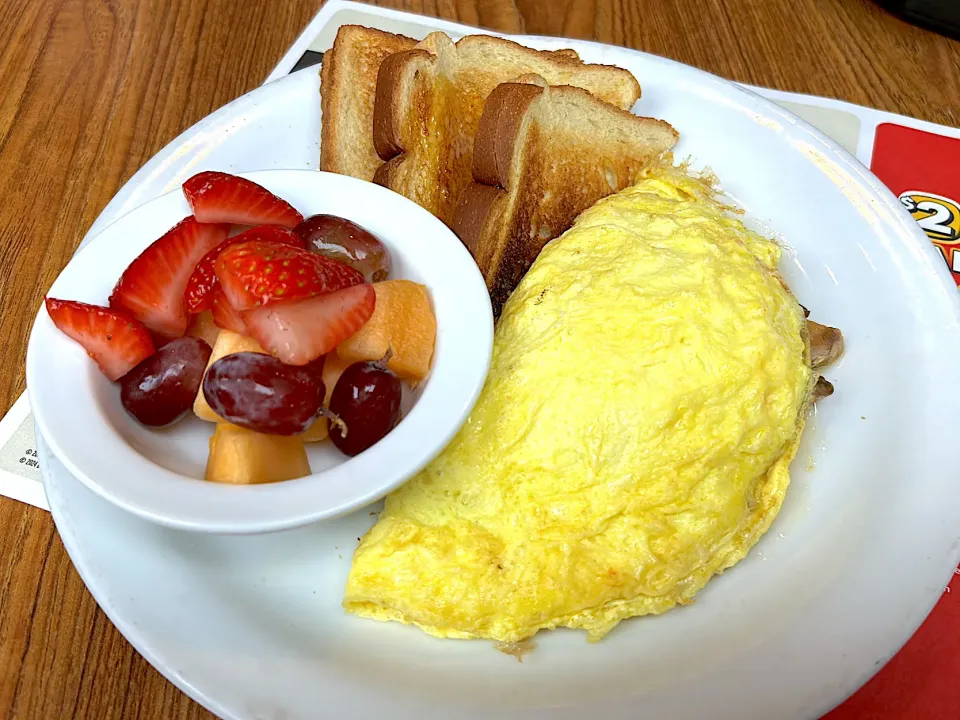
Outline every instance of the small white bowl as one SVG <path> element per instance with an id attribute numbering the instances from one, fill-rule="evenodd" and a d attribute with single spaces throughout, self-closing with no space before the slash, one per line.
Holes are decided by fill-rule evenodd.
<path id="1" fill-rule="evenodd" d="M 469 252 L 443 223 L 413 202 L 382 187 L 345 176 L 312 171 L 278 170 L 242 174 L 290 202 L 305 216 L 326 212 L 353 220 L 377 236 L 391 251 L 394 277 L 414 280 L 428 287 L 437 320 L 437 339 L 431 372 L 410 399 L 414 404 L 392 432 L 369 450 L 347 459 L 328 442 L 307 444 L 313 475 L 296 480 L 253 486 L 226 485 L 203 481 L 209 439 L 215 427 L 190 415 L 172 427 L 160 430 L 145 428 L 128 415 L 120 403 L 119 386 L 108 381 L 80 346 L 58 331 L 42 307 L 32 330 L 27 357 L 27 383 L 34 417 L 51 450 L 76 477 L 101 496 L 132 513 L 164 525 L 187 530 L 226 533 L 256 533 L 290 528 L 347 513 L 377 500 L 409 479 L 444 448 L 472 410 L 486 377 L 492 348 L 493 320 L 485 283 Z M 104 305 L 123 270 L 143 249 L 191 211 L 179 189 L 143 205 L 112 224 L 71 260 L 47 295 Z"/>

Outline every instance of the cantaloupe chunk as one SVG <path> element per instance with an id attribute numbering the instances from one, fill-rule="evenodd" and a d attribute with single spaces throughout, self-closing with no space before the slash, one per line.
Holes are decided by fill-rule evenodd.
<path id="1" fill-rule="evenodd" d="M 212 351 L 207 367 L 208 368 L 218 359 L 230 354 L 242 352 L 256 352 L 267 354 L 255 339 L 227 330 L 220 330 Z M 207 402 L 201 386 L 194 403 L 194 412 L 200 419 L 210 422 L 230 425 L 214 412 Z M 304 442 L 316 442 L 324 440 L 328 437 L 327 419 L 319 416 L 309 429 L 297 437 Z"/>
<path id="2" fill-rule="evenodd" d="M 200 338 L 204 340 L 213 348 L 215 345 L 221 329 L 215 325 L 211 311 L 204 311 L 192 316 L 185 334 L 188 336 Z"/>
<path id="3" fill-rule="evenodd" d="M 205 473 L 206 481 L 234 484 L 254 484 L 276 482 L 310 475 L 311 471 L 302 438 L 295 436 L 268 435 L 254 432 L 225 423 L 217 425 L 210 442 L 210 452 Z"/>
<path id="4" fill-rule="evenodd" d="M 380 360 L 390 348 L 392 353 L 387 366 L 400 377 L 419 381 L 428 374 L 436 338 L 436 320 L 426 288 L 422 285 L 408 280 L 392 280 L 373 284 L 376 294 L 376 305 L 373 315 L 359 331 L 338 346 L 336 352 L 339 357 L 350 362 Z"/>
<path id="5" fill-rule="evenodd" d="M 255 352 L 267 354 L 255 339 L 227 330 L 221 330 L 212 348 L 212 352 L 208 362 L 207 369 L 217 360 L 227 355 L 242 352 Z M 221 418 L 211 409 L 203 394 L 202 384 L 194 403 L 194 412 L 200 419 L 212 422 L 224 422 Z"/>
<path id="6" fill-rule="evenodd" d="M 335 352 L 331 352 L 326 356 L 322 374 L 322 378 L 325 388 L 325 393 L 324 405 L 328 406 L 332 392 L 340 376 L 343 372 L 353 361 L 344 360 Z"/>

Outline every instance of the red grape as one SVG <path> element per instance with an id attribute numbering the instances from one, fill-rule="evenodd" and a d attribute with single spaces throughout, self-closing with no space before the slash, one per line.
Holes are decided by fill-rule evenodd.
<path id="1" fill-rule="evenodd" d="M 282 435 L 295 435 L 308 429 L 320 411 L 325 392 L 324 386 L 315 369 L 308 366 L 291 366 L 270 355 L 252 352 L 242 352 L 224 356 L 211 365 L 203 381 L 204 396 L 215 413 L 233 424 L 262 433 Z"/>
<path id="2" fill-rule="evenodd" d="M 389 433 L 401 419 L 400 407 L 402 390 L 399 378 L 387 369 L 382 362 L 357 362 L 346 368 L 336 383 L 330 399 L 329 409 L 346 427 L 346 433 L 339 421 L 330 422 L 329 435 L 335 446 L 348 456 L 354 456 L 369 448 Z"/>
<path id="3" fill-rule="evenodd" d="M 152 355 L 142 361 L 121 378 L 121 401 L 126 410 L 144 425 L 153 426 L 164 426 L 176 421 L 192 407 L 202 380 L 205 368 L 211 353 L 211 346 L 202 339 L 193 337 L 182 337 L 169 342 Z"/>
<path id="4" fill-rule="evenodd" d="M 349 220 L 334 215 L 320 214 L 306 218 L 294 229 L 304 240 L 310 251 L 344 262 L 363 274 L 367 282 L 378 282 L 388 278 L 391 268 L 391 260 L 389 252 L 372 234 Z"/>

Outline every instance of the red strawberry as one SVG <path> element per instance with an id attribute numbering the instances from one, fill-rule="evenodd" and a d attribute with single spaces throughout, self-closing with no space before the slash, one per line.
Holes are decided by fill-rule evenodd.
<path id="1" fill-rule="evenodd" d="M 188 323 L 184 294 L 188 281 L 196 265 L 207 252 L 224 240 L 229 229 L 228 225 L 199 223 L 194 217 L 187 217 L 144 250 L 124 271 L 110 298 L 110 307 L 127 312 L 159 335 L 171 338 L 183 336 Z"/>
<path id="2" fill-rule="evenodd" d="M 252 240 L 259 240 L 284 244 L 304 248 L 303 239 L 291 230 L 277 226 L 260 226 L 226 239 L 209 252 L 199 261 L 190 277 L 185 294 L 186 309 L 189 314 L 199 313 L 212 308 L 213 297 L 212 290 L 220 285 L 215 273 L 215 263 L 220 254 L 229 246 Z"/>
<path id="3" fill-rule="evenodd" d="M 232 306 L 241 312 L 276 301 L 296 300 L 336 291 L 365 282 L 360 272 L 337 260 L 298 248 L 254 241 L 231 246 L 221 254 L 216 263 L 216 273 L 224 293 Z"/>
<path id="4" fill-rule="evenodd" d="M 105 308 L 80 302 L 47 298 L 45 303 L 48 314 L 56 327 L 82 346 L 111 381 L 116 381 L 142 361 L 154 353 L 154 346 L 149 333 L 143 325 L 124 314 Z"/>
<path id="5" fill-rule="evenodd" d="M 292 228 L 303 220 L 303 216 L 287 202 L 271 193 L 265 188 L 247 179 L 221 172 L 205 171 L 192 176 L 182 186 L 184 194 L 198 221 L 212 223 L 224 222 L 240 225 L 277 225 Z"/>
<path id="6" fill-rule="evenodd" d="M 229 330 L 244 335 L 250 335 L 242 316 L 232 307 L 223 293 L 221 288 L 217 287 L 213 292 L 212 309 L 213 320 L 215 325 L 222 329 Z"/>
<path id="7" fill-rule="evenodd" d="M 251 335 L 267 350 L 285 363 L 293 365 L 304 365 L 332 350 L 344 340 L 358 331 L 372 315 L 376 304 L 376 294 L 371 284 L 362 284 L 303 300 L 274 303 L 242 314 Z"/>

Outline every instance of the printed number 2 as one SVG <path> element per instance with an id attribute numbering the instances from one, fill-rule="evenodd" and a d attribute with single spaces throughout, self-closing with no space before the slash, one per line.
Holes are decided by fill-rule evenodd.
<path id="1" fill-rule="evenodd" d="M 918 223 L 925 231 L 929 232 L 940 233 L 949 236 L 953 236 L 953 231 L 950 225 L 954 220 L 954 216 L 950 209 L 940 202 L 922 201 L 916 204 L 917 210 L 924 212 L 932 213 L 931 215 L 918 219 Z"/>

